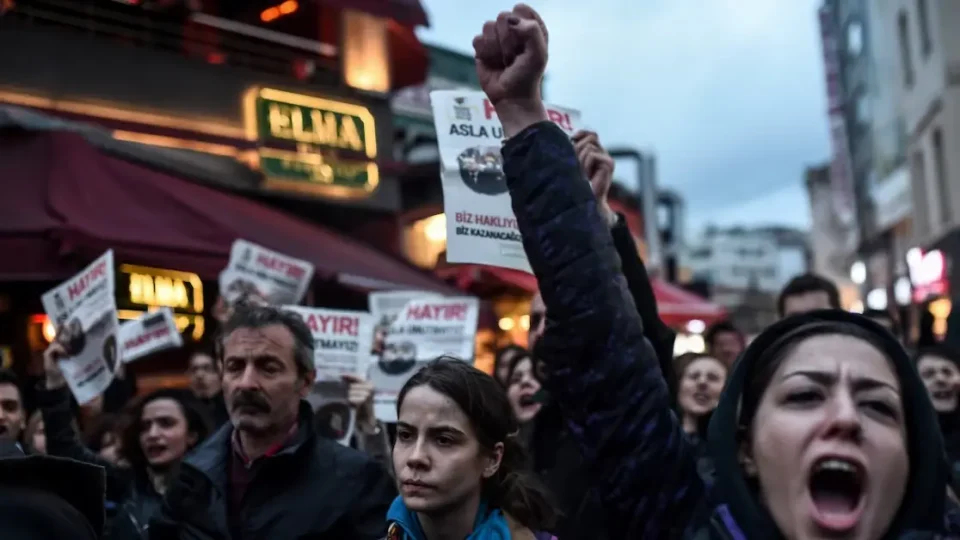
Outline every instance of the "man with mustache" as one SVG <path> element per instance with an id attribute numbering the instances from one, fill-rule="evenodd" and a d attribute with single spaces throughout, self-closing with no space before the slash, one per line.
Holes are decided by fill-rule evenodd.
<path id="1" fill-rule="evenodd" d="M 222 370 L 222 389 L 231 420 L 182 463 L 179 479 L 167 494 L 161 516 L 151 524 L 151 539 L 253 538 L 378 539 L 386 533 L 384 516 L 397 491 L 384 467 L 364 454 L 317 434 L 312 408 L 304 398 L 311 392 L 315 377 L 313 336 L 300 315 L 269 306 L 238 305 L 224 325 L 216 350 Z"/>

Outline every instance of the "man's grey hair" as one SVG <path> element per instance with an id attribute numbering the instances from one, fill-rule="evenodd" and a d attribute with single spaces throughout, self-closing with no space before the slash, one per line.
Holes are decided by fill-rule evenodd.
<path id="1" fill-rule="evenodd" d="M 266 306 L 243 303 L 236 304 L 231 315 L 222 327 L 217 343 L 217 358 L 222 364 L 224 352 L 224 341 L 233 332 L 239 329 L 258 329 L 274 325 L 280 325 L 289 330 L 294 339 L 294 360 L 301 375 L 315 370 L 314 353 L 314 341 L 313 334 L 299 314 L 273 306 Z"/>

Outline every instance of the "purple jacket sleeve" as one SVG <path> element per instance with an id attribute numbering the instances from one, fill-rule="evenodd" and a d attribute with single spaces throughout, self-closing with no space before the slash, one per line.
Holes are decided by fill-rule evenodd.
<path id="1" fill-rule="evenodd" d="M 683 436 L 655 353 L 644 335 L 641 320 L 622 273 L 611 235 L 599 212 L 588 183 L 583 179 L 574 149 L 565 133 L 549 122 L 533 125 L 507 142 L 503 149 L 504 169 L 526 254 L 537 278 L 547 310 L 547 326 L 535 352 L 548 365 L 546 387 L 561 408 L 572 436 L 576 439 L 609 513 L 606 517 L 610 538 L 668 538 L 678 525 L 687 523 L 703 494 L 703 484 L 697 474 L 693 449 Z"/>

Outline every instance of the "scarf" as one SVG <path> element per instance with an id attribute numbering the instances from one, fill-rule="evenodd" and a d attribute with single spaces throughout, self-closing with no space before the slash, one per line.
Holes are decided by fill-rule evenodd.
<path id="1" fill-rule="evenodd" d="M 387 520 L 390 524 L 387 540 L 427 540 L 415 513 L 409 510 L 398 495 L 387 512 Z M 511 540 L 510 528 L 504 515 L 499 509 L 488 510 L 486 502 L 481 500 L 476 516 L 473 530 L 466 540 Z"/>

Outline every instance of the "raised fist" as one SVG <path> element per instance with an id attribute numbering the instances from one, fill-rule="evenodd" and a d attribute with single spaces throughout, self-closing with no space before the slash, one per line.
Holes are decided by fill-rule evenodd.
<path id="1" fill-rule="evenodd" d="M 590 184 L 597 201 L 600 211 L 604 218 L 612 227 L 616 222 L 616 215 L 609 206 L 608 197 L 612 181 L 615 163 L 608 151 L 600 144 L 598 136 L 595 132 L 582 130 L 574 134 L 572 139 L 583 173 Z"/>
<path id="2" fill-rule="evenodd" d="M 495 21 L 484 23 L 482 33 L 473 39 L 477 72 L 481 87 L 494 106 L 503 101 L 539 101 L 541 84 L 547 62 L 547 30 L 540 16 L 526 4 L 517 4 L 512 11 L 500 13 Z"/>

